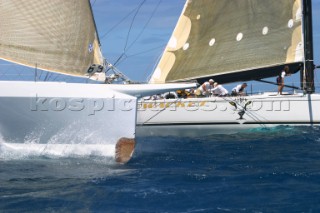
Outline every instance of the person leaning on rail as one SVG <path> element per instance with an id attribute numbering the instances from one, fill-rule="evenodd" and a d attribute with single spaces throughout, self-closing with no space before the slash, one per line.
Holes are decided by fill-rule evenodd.
<path id="1" fill-rule="evenodd" d="M 214 88 L 213 84 L 214 86 L 214 81 L 213 79 L 209 79 L 209 81 L 205 82 L 197 89 L 195 94 L 198 96 L 208 96 L 206 97 L 210 96 L 210 92 L 212 88 L 213 89 Z"/>
<path id="2" fill-rule="evenodd" d="M 247 83 L 242 83 L 244 84 L 240 84 L 233 88 L 232 91 L 231 95 L 234 96 L 245 95 L 245 88 L 247 87 Z"/>
<path id="3" fill-rule="evenodd" d="M 215 96 L 226 96 L 228 95 L 228 91 L 221 85 L 216 82 L 214 83 L 214 87 L 215 88 L 211 89 L 211 93 Z"/>

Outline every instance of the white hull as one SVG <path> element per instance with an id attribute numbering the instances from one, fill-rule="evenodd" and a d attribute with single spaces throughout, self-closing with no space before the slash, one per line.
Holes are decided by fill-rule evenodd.
<path id="1" fill-rule="evenodd" d="M 104 155 L 112 157 L 118 162 L 125 163 L 130 159 L 134 150 L 135 143 L 135 139 L 137 107 L 137 97 L 163 92 L 181 87 L 186 88 L 194 85 L 187 84 L 157 85 L 117 85 L 95 84 L 80 84 L 49 82 L 25 82 L 19 81 L 3 82 L 0 82 L 0 159 L 3 154 L 15 155 L 20 151 L 37 154 L 51 154 L 59 156 L 67 153 L 76 155 L 79 153 L 84 153 L 88 155 Z"/>
<path id="2" fill-rule="evenodd" d="M 176 100 L 172 99 L 167 100 L 147 101 L 138 102 L 138 106 L 137 123 L 139 127 L 138 132 L 140 134 L 159 135 L 163 134 L 168 135 L 181 133 L 181 135 L 189 134 L 194 135 L 200 135 L 205 132 L 210 134 L 216 132 L 216 133 L 229 132 L 233 130 L 237 131 L 250 128 L 261 127 L 266 127 L 280 125 L 308 125 L 320 123 L 320 94 L 315 94 L 309 95 L 297 94 L 278 96 L 268 93 L 260 95 L 246 96 L 241 98 L 237 97 L 219 97 L 203 98 L 181 99 Z M 240 112 L 245 112 L 241 119 Z"/>
<path id="3" fill-rule="evenodd" d="M 134 144 L 135 133 L 136 111 L 136 98 L 132 96 L 119 93 L 104 85 L 80 84 L 38 82 L 0 82 L 0 131 L 2 142 L 0 142 L 0 151 L 12 152 L 14 153 L 20 150 L 27 152 L 40 153 L 47 153 L 57 155 L 74 150 L 76 155 L 79 150 L 80 144 L 86 150 L 88 155 L 93 155 L 97 153 L 101 153 L 114 158 L 119 162 L 125 162 L 130 159 L 133 149 L 128 153 L 119 153 L 116 157 L 116 146 L 120 139 L 127 139 Z M 132 143 L 130 147 L 135 147 Z"/>

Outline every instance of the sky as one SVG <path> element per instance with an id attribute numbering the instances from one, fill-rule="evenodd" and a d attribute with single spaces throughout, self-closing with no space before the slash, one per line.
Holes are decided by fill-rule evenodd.
<path id="1" fill-rule="evenodd" d="M 146 81 L 152 72 L 167 43 L 171 36 L 172 32 L 184 6 L 184 0 L 101 0 L 91 0 L 96 21 L 98 27 L 104 55 L 110 63 L 114 64 L 119 57 L 124 53 L 127 57 L 123 57 L 120 63 L 116 65 L 119 70 L 133 80 L 142 81 Z M 320 0 L 312 0 L 313 8 L 313 15 L 314 57 L 316 65 L 320 65 Z M 290 77 L 292 82 L 299 81 L 299 76 Z M 142 2 L 144 2 L 136 15 L 136 10 Z M 315 81 L 320 83 L 317 79 L 317 74 Z"/>
<path id="2" fill-rule="evenodd" d="M 114 64 L 120 56 L 124 53 L 125 55 L 120 62 L 116 64 L 117 68 L 131 79 L 138 81 L 146 81 L 147 77 L 151 74 L 158 59 L 162 53 L 170 37 L 183 8 L 185 1 L 183 0 L 120 0 L 91 0 L 100 38 L 102 45 L 103 54 L 110 63 Z M 136 9 L 144 2 L 139 11 Z"/>

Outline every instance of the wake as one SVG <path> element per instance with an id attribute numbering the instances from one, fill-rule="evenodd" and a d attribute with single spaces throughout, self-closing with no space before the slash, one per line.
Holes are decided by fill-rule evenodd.
<path id="1" fill-rule="evenodd" d="M 72 144 L 46 143 L 48 144 L 33 143 L 29 141 L 26 141 L 22 143 L 14 143 L 5 141 L 0 134 L 0 160 L 23 160 L 36 158 L 40 157 L 45 158 L 51 158 L 55 159 L 60 158 L 78 158 L 99 157 L 110 158 L 114 159 L 115 155 L 115 144 L 88 144 L 84 143 Z"/>

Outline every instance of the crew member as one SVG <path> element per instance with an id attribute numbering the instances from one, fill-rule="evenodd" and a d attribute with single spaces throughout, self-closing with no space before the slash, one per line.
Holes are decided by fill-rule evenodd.
<path id="1" fill-rule="evenodd" d="M 214 85 L 214 81 L 213 79 L 209 79 L 209 81 L 207 82 L 205 82 L 197 89 L 196 94 L 197 95 L 209 96 L 210 94 L 211 89 L 213 89 L 214 88 L 213 83 Z"/>
<path id="2" fill-rule="evenodd" d="M 228 91 L 221 85 L 216 82 L 214 83 L 214 87 L 215 88 L 211 89 L 212 94 L 218 96 L 226 96 L 228 95 Z"/>
<path id="3" fill-rule="evenodd" d="M 279 94 L 282 95 L 282 93 L 284 86 L 284 80 L 285 76 L 290 76 L 291 74 L 289 72 L 289 66 L 285 66 L 283 70 L 281 72 L 277 78 L 278 90 L 278 96 Z"/>
<path id="4" fill-rule="evenodd" d="M 232 90 L 232 94 L 231 94 L 232 96 L 245 95 L 245 88 L 247 87 L 247 83 L 242 83 L 244 84 L 240 84 L 233 88 Z"/>

